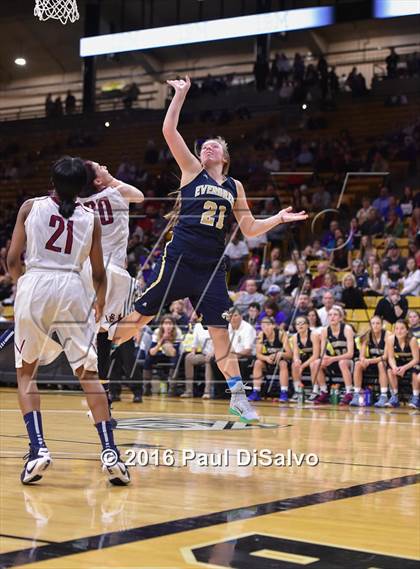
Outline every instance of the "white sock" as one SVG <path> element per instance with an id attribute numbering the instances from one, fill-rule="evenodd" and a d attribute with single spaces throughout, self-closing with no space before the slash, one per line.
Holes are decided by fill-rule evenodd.
<path id="1" fill-rule="evenodd" d="M 320 385 L 317 384 L 313 385 L 312 392 L 316 394 L 319 394 L 320 390 L 319 386 Z"/>
<path id="2" fill-rule="evenodd" d="M 360 387 L 355 387 L 354 389 L 355 393 L 360 393 L 361 389 Z"/>
<path id="3" fill-rule="evenodd" d="M 352 391 L 352 387 L 350 386 L 346 386 L 346 394 L 351 393 Z"/>
<path id="4" fill-rule="evenodd" d="M 328 389 L 326 385 L 325 386 L 321 386 L 320 389 L 322 393 L 328 393 Z"/>
<path id="5" fill-rule="evenodd" d="M 380 391 L 382 395 L 387 395 L 388 391 L 388 388 L 381 388 Z"/>
<path id="6" fill-rule="evenodd" d="M 281 390 L 282 392 L 286 392 L 288 391 L 288 387 L 286 386 L 281 386 Z"/>
<path id="7" fill-rule="evenodd" d="M 294 381 L 293 383 L 294 387 L 294 391 L 296 392 L 299 391 L 300 387 L 300 382 L 298 381 Z"/>
<path id="8" fill-rule="evenodd" d="M 417 398 L 420 394 L 420 390 L 413 390 L 413 396 L 417 396 Z"/>
<path id="9" fill-rule="evenodd" d="M 398 389 L 391 389 L 391 393 L 396 396 L 398 396 Z"/>
<path id="10" fill-rule="evenodd" d="M 252 388 L 255 389 L 253 390 L 259 392 L 261 389 L 261 387 L 256 387 Z"/>

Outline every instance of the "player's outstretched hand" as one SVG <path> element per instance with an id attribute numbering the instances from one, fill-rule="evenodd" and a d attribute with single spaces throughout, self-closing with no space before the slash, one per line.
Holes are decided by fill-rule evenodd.
<path id="1" fill-rule="evenodd" d="M 191 84 L 190 77 L 186 76 L 184 81 L 183 79 L 177 80 L 167 80 L 167 83 L 175 89 L 175 94 L 178 94 L 184 97 L 185 97 L 188 92 L 190 88 Z"/>
<path id="2" fill-rule="evenodd" d="M 308 214 L 304 211 L 301 211 L 296 213 L 292 211 L 293 207 L 289 207 L 284 209 L 283 209 L 279 212 L 279 216 L 281 221 L 281 223 L 289 223 L 306 220 L 308 218 Z"/>

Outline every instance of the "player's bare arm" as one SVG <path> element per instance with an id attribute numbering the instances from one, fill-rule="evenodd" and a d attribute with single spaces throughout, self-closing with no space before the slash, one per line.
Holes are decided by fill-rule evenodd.
<path id="1" fill-rule="evenodd" d="M 189 182 L 202 170 L 202 166 L 197 158 L 190 150 L 178 130 L 179 115 L 191 84 L 188 76 L 183 80 L 175 80 L 167 81 L 168 84 L 174 88 L 175 92 L 174 96 L 170 104 L 165 117 L 162 130 L 165 140 L 168 145 L 170 150 L 182 172 L 181 181 L 181 185 L 185 185 Z"/>
<path id="2" fill-rule="evenodd" d="M 257 237 L 269 231 L 280 224 L 307 220 L 308 216 L 305 211 L 294 213 L 291 206 L 281 210 L 275 215 L 263 220 L 255 219 L 250 210 L 242 183 L 235 179 L 238 194 L 234 205 L 233 212 L 240 228 L 245 237 Z"/>
<path id="3" fill-rule="evenodd" d="M 92 268 L 92 277 L 94 288 L 96 293 L 95 312 L 96 321 L 99 321 L 102 314 L 105 303 L 106 290 L 107 286 L 106 272 L 104 267 L 101 240 L 101 227 L 98 219 L 95 218 L 90 255 L 90 260 Z"/>
<path id="4" fill-rule="evenodd" d="M 21 257 L 26 245 L 25 221 L 32 208 L 32 200 L 27 200 L 21 207 L 18 213 L 16 222 L 12 237 L 11 243 L 7 258 L 7 262 L 8 270 L 15 284 L 22 274 L 22 268 Z"/>

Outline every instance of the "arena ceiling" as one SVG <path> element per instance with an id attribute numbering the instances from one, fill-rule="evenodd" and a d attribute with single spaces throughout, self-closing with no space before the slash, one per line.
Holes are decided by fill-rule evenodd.
<path id="1" fill-rule="evenodd" d="M 0 0 L 0 35 L 2 42 L 0 53 L 0 81 L 4 84 L 12 80 L 25 79 L 43 75 L 71 72 L 79 70 L 81 65 L 79 54 L 79 38 L 84 35 L 84 13 L 87 0 L 78 0 L 81 16 L 78 22 L 64 26 L 56 21 L 40 22 L 33 17 L 33 0 Z M 257 0 L 99 0 L 101 8 L 101 33 L 167 25 L 223 17 L 228 17 L 257 12 Z M 399 35 L 419 33 L 419 17 L 407 17 L 390 20 L 370 20 L 341 24 L 316 30 L 317 37 L 325 47 L 338 38 L 354 39 L 362 44 L 367 38 L 378 37 L 378 45 L 385 46 L 381 39 L 398 31 Z M 157 63 L 178 60 L 197 60 L 205 55 L 221 55 L 232 53 L 233 50 L 253 56 L 254 43 L 252 38 L 193 45 L 149 51 Z M 316 39 L 311 31 L 301 31 L 273 38 L 273 49 L 291 49 L 303 45 L 317 52 Z M 305 6 L 331 4 L 331 0 L 314 1 L 308 0 L 271 0 L 271 9 L 276 10 L 282 8 L 290 9 Z M 114 59 L 101 57 L 99 63 L 101 67 L 125 64 L 142 65 L 141 53 L 131 52 Z M 19 56 L 26 57 L 28 64 L 20 68 L 14 64 L 14 59 Z"/>

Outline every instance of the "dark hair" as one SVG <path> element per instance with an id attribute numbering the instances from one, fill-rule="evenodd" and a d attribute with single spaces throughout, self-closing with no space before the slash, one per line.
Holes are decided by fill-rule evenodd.
<path id="1" fill-rule="evenodd" d="M 53 164 L 52 171 L 52 179 L 55 191 L 60 201 L 59 208 L 59 213 L 65 218 L 69 218 L 73 215 L 76 205 L 75 200 L 85 185 L 87 176 L 83 160 L 77 157 L 64 156 Z"/>
<path id="2" fill-rule="evenodd" d="M 315 308 L 310 308 L 308 312 L 308 316 L 309 316 L 309 313 L 314 312 L 316 316 L 316 327 L 320 327 L 322 324 L 321 320 L 317 311 Z M 308 317 L 308 322 L 309 322 L 309 318 Z"/>
<path id="3" fill-rule="evenodd" d="M 255 302 L 251 302 L 248 307 L 249 308 L 254 307 L 252 308 L 256 308 L 259 312 L 261 309 L 261 307 L 259 303 Z"/>
<path id="4" fill-rule="evenodd" d="M 97 189 L 94 184 L 94 181 L 96 177 L 96 173 L 92 163 L 90 160 L 85 160 L 84 163 L 87 178 L 86 183 L 83 188 L 79 195 L 82 197 L 88 197 L 97 192 Z"/>
<path id="5" fill-rule="evenodd" d="M 264 304 L 264 309 L 270 308 L 269 309 L 273 310 L 273 312 L 277 314 L 278 311 L 279 313 L 279 309 L 277 303 L 273 301 L 267 300 Z"/>

